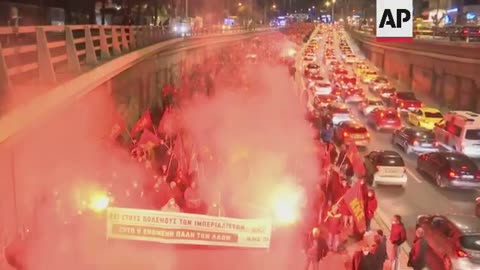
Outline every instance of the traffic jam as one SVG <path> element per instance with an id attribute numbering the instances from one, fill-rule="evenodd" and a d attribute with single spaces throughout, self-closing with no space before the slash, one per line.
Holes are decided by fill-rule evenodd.
<path id="1" fill-rule="evenodd" d="M 445 269 L 480 269 L 480 200 L 477 192 L 480 185 L 480 168 L 477 160 L 480 156 L 480 114 L 469 111 L 448 111 L 434 106 L 432 102 L 424 102 L 414 92 L 402 89 L 379 69 L 365 59 L 342 28 L 321 26 L 313 33 L 304 50 L 300 64 L 303 69 L 302 83 L 308 96 L 307 107 L 320 134 L 329 134 L 328 130 L 333 129 L 332 136 L 321 136 L 324 143 L 340 147 L 354 143 L 362 153 L 366 181 L 378 196 L 381 216 L 388 223 L 392 216 L 398 214 L 404 217 L 405 226 L 411 232 L 420 227 L 425 230 L 425 238 L 435 261 Z"/>

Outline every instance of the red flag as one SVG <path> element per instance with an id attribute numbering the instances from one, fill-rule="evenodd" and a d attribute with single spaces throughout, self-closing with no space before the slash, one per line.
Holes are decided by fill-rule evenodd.
<path id="1" fill-rule="evenodd" d="M 181 137 L 182 136 L 177 136 L 175 143 L 173 147 L 173 154 L 176 158 L 178 162 L 178 169 L 181 170 L 185 171 L 187 167 L 186 154 L 185 156 L 183 141 Z"/>
<path id="2" fill-rule="evenodd" d="M 354 141 L 351 141 L 349 145 L 347 150 L 346 157 L 347 158 L 352 162 L 359 152 L 357 147 Z"/>
<path id="3" fill-rule="evenodd" d="M 176 119 L 176 113 L 173 109 L 169 108 L 167 108 L 163 114 L 158 126 L 157 131 L 161 133 L 164 133 L 168 135 L 172 135 L 176 132 L 176 128 L 175 124 L 178 119 Z"/>
<path id="4" fill-rule="evenodd" d="M 344 195 L 343 199 L 348 207 L 348 208 L 351 213 L 356 224 L 356 226 L 359 232 L 362 232 L 366 231 L 366 224 L 365 213 L 362 190 L 361 181 L 356 181 L 351 187 Z"/>
<path id="5" fill-rule="evenodd" d="M 152 121 L 150 112 L 147 110 L 142 116 L 135 124 L 132 129 L 131 134 L 131 136 L 134 136 L 139 132 L 143 130 L 152 126 Z"/>
<path id="6" fill-rule="evenodd" d="M 346 155 L 348 159 L 352 165 L 354 173 L 359 176 L 363 176 L 366 174 L 366 170 L 364 164 L 363 159 L 355 143 L 351 142 L 347 151 Z"/>
<path id="7" fill-rule="evenodd" d="M 123 119 L 119 118 L 112 127 L 109 137 L 112 141 L 116 140 L 119 135 L 125 130 L 126 126 L 125 120 L 124 122 Z"/>
<path id="8" fill-rule="evenodd" d="M 160 144 L 161 142 L 161 141 L 155 134 L 148 130 L 144 130 L 138 142 L 138 145 L 143 147 L 146 148 L 152 148 L 152 147 Z"/>
<path id="9" fill-rule="evenodd" d="M 172 85 L 168 84 L 165 84 L 163 87 L 162 92 L 163 96 L 168 96 L 166 95 L 174 94 L 175 90 L 175 89 Z"/>

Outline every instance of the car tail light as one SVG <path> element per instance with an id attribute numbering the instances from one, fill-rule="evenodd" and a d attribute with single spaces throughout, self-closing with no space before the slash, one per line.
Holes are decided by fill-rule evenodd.
<path id="1" fill-rule="evenodd" d="M 453 170 L 451 170 L 448 172 L 448 176 L 451 180 L 453 178 L 457 178 L 458 176 L 457 172 Z"/>
<path id="2" fill-rule="evenodd" d="M 401 116 L 399 112 L 397 112 L 397 117 L 400 118 Z"/>
<path id="3" fill-rule="evenodd" d="M 343 132 L 343 137 L 348 137 L 349 133 L 348 135 L 348 132 Z"/>
<path id="4" fill-rule="evenodd" d="M 438 147 L 439 145 L 438 141 L 434 141 L 433 144 L 435 147 Z"/>
<path id="5" fill-rule="evenodd" d="M 383 112 L 381 112 L 380 116 L 382 119 L 385 115 Z"/>
<path id="6" fill-rule="evenodd" d="M 419 144 L 420 143 L 416 140 L 415 139 L 412 143 L 413 146 L 418 146 Z"/>
<path id="7" fill-rule="evenodd" d="M 404 108 L 405 106 L 404 102 L 401 102 L 400 105 L 401 108 Z"/>
<path id="8" fill-rule="evenodd" d="M 467 253 L 464 251 L 460 249 L 457 249 L 456 254 L 457 256 L 461 258 L 465 258 L 468 257 L 468 253 Z"/>
<path id="9" fill-rule="evenodd" d="M 370 138 L 371 134 L 370 136 L 370 133 L 367 132 L 366 135 L 367 138 Z"/>
<path id="10" fill-rule="evenodd" d="M 464 31 L 463 29 L 463 34 L 468 34 L 469 32 L 466 28 Z"/>
<path id="11" fill-rule="evenodd" d="M 423 107 L 423 102 L 420 102 L 419 105 L 419 107 Z"/>

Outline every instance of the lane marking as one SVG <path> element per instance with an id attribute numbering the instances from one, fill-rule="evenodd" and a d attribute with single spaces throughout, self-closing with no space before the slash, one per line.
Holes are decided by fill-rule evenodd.
<path id="1" fill-rule="evenodd" d="M 418 175 L 417 177 L 416 173 L 413 173 L 410 169 L 406 167 L 406 171 L 408 175 L 409 174 L 416 182 L 420 184 L 423 183 L 423 179 L 422 181 Z"/>

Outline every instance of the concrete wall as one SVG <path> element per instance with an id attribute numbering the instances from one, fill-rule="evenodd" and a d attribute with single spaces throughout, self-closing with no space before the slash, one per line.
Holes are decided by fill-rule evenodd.
<path id="1" fill-rule="evenodd" d="M 402 84 L 416 92 L 432 97 L 438 103 L 451 109 L 460 109 L 480 111 L 480 46 L 476 44 L 466 44 L 438 41 L 415 41 L 411 43 L 377 43 L 373 37 L 356 32 L 350 32 L 351 36 L 369 59 L 389 76 L 396 79 Z"/>
<path id="2" fill-rule="evenodd" d="M 0 201 L 0 247 L 4 246 L 21 230 L 32 226 L 34 213 L 39 202 L 40 192 L 50 194 L 66 182 L 72 181 L 67 170 L 72 163 L 79 162 L 71 158 L 72 152 L 81 154 L 87 145 L 83 143 L 87 140 L 100 140 L 109 133 L 113 123 L 114 112 L 123 109 L 129 117 L 131 122 L 136 120 L 145 109 L 153 104 L 161 103 L 161 89 L 165 82 L 175 80 L 178 75 L 178 63 L 184 58 L 188 67 L 225 48 L 233 42 L 251 38 L 254 34 L 226 38 L 222 40 L 217 39 L 187 42 L 180 46 L 167 47 L 155 50 L 149 47 L 118 58 L 76 79 L 70 84 L 61 86 L 27 106 L 16 111 L 0 120 L 0 189 L 2 193 Z M 120 72 L 112 70 L 116 68 L 124 70 Z M 0 269 L 3 263 L 0 259 Z"/>

